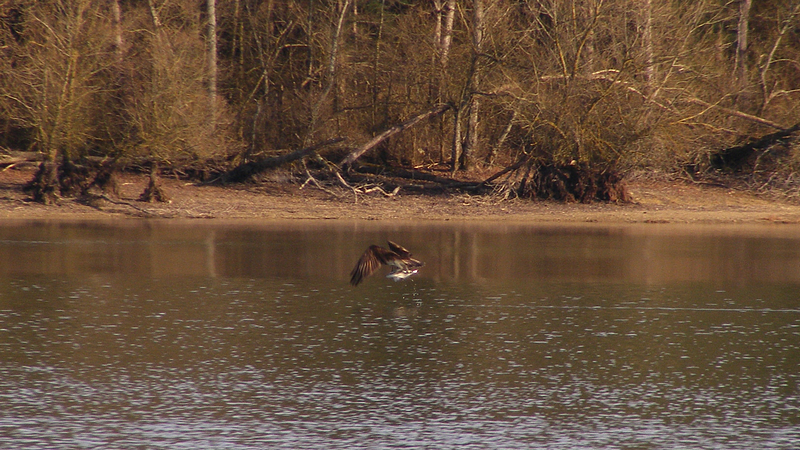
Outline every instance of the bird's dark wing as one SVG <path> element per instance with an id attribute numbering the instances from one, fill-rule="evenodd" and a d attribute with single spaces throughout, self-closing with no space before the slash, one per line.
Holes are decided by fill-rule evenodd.
<path id="1" fill-rule="evenodd" d="M 365 278 L 374 273 L 382 264 L 386 264 L 385 255 L 390 252 L 376 245 L 371 245 L 364 253 L 359 260 L 351 273 L 350 285 L 356 286 Z"/>
<path id="2" fill-rule="evenodd" d="M 391 251 L 395 253 L 403 259 L 411 258 L 411 254 L 408 250 L 401 246 L 391 241 L 387 241 L 390 249 L 391 249 Z"/>
<path id="3" fill-rule="evenodd" d="M 415 268 L 424 266 L 424 263 L 412 258 L 412 254 L 405 248 L 391 241 L 388 241 L 389 246 L 393 254 L 395 254 L 399 257 L 403 264 L 407 265 L 406 269 L 411 268 Z"/>

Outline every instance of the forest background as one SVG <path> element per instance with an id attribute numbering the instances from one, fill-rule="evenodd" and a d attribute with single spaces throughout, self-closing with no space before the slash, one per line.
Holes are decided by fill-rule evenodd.
<path id="1" fill-rule="evenodd" d="M 297 170 L 312 168 L 333 177 L 370 167 L 402 167 L 450 180 L 495 168 L 507 195 L 543 195 L 531 189 L 559 177 L 565 182 L 581 170 L 591 172 L 581 183 L 611 174 L 613 180 L 630 173 L 677 174 L 695 179 L 732 176 L 749 188 L 800 195 L 800 106 L 800 1 L 718 0 L 302 0 L 0 0 L 0 149 L 34 152 L 43 160 L 32 186 L 37 201 L 81 193 L 119 168 L 143 167 L 208 180 L 257 163 L 296 160 Z"/>

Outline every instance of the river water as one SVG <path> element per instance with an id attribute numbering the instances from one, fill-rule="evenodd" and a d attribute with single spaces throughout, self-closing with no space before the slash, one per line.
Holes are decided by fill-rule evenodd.
<path id="1" fill-rule="evenodd" d="M 290 449 L 305 448 L 800 449 L 800 226 L 550 226 L 508 223 L 259 222 L 177 221 L 59 222 L 12 221 L 0 226 L 0 448 L 161 448 Z M 352 266 L 369 243 L 385 244 L 387 237 L 408 248 L 427 265 L 416 275 L 400 283 L 385 279 L 386 269 L 354 288 L 347 284 Z"/>

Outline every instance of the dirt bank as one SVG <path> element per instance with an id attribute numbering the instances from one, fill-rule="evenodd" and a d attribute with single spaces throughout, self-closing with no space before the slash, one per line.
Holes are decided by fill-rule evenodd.
<path id="1" fill-rule="evenodd" d="M 222 186 L 201 185 L 176 179 L 163 179 L 162 185 L 172 201 L 168 203 L 145 203 L 136 201 L 148 183 L 145 175 L 127 174 L 121 176 L 121 197 L 114 203 L 101 199 L 89 202 L 63 198 L 58 206 L 46 206 L 33 202 L 22 189 L 25 183 L 32 178 L 33 170 L 11 168 L 0 173 L 0 219 L 95 219 L 152 217 L 165 218 L 282 219 L 351 219 L 384 220 L 397 218 L 427 220 L 511 220 L 541 222 L 677 223 L 800 223 L 800 205 L 758 197 L 752 194 L 721 188 L 674 182 L 630 181 L 629 188 L 635 202 L 631 204 L 563 204 L 522 200 L 504 200 L 483 196 L 471 196 L 463 194 L 442 194 L 432 195 L 400 191 L 395 197 L 384 197 L 380 193 L 356 196 L 340 188 L 323 191 L 309 184 L 302 188 L 298 185 L 279 181 L 248 185 Z"/>

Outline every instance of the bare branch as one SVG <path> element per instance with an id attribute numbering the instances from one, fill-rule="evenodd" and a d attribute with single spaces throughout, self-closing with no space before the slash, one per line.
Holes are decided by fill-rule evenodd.
<path id="1" fill-rule="evenodd" d="M 786 127 L 766 119 L 739 111 L 717 105 L 718 104 L 712 104 L 696 98 L 689 98 L 685 101 L 707 107 L 704 111 L 698 115 L 712 109 L 716 109 L 726 114 L 734 116 L 764 125 L 780 130 L 785 130 Z"/>

